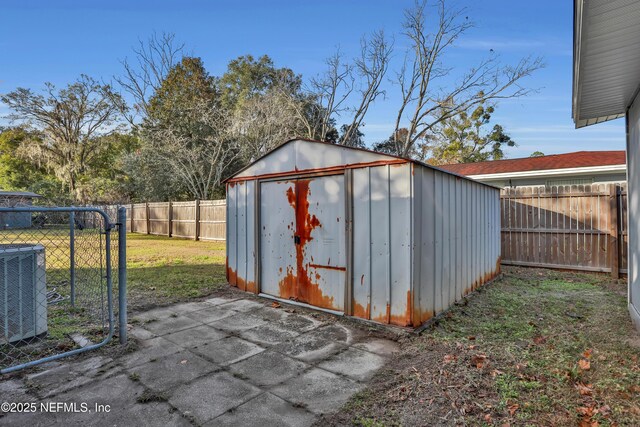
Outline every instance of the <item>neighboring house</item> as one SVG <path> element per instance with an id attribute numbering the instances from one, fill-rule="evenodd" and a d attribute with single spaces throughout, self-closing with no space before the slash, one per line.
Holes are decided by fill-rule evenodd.
<path id="1" fill-rule="evenodd" d="M 636 325 L 640 330 L 640 143 L 640 27 L 640 1 L 622 0 L 575 0 L 574 9 L 573 105 L 573 117 L 576 127 L 579 128 L 622 117 L 626 119 L 628 195 L 629 289 L 628 293 L 629 311 Z"/>
<path id="2" fill-rule="evenodd" d="M 0 191 L 0 207 L 31 206 L 34 198 L 38 198 L 42 196 L 31 192 L 11 191 Z M 27 212 L 15 212 L 11 213 L 0 213 L 0 229 L 19 228 L 27 228 L 31 227 L 31 213 Z"/>
<path id="3" fill-rule="evenodd" d="M 626 181 L 626 156 L 624 150 L 618 151 L 583 151 L 561 154 L 535 157 L 489 161 L 463 164 L 452 164 L 439 166 L 440 168 L 499 187 L 574 185 L 600 183 L 622 182 Z"/>

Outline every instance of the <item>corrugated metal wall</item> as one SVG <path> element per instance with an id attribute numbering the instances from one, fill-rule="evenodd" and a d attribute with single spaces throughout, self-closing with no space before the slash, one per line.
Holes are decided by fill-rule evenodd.
<path id="1" fill-rule="evenodd" d="M 495 277 L 500 270 L 500 205 L 498 189 L 414 164 L 414 269 L 413 278 L 414 301 L 413 324 L 416 326 L 443 311 L 465 295 Z"/>
<path id="2" fill-rule="evenodd" d="M 411 163 L 399 165 L 389 165 L 352 170 L 353 226 L 353 264 L 352 268 L 353 286 L 353 313 L 356 317 L 405 326 L 411 324 L 409 299 L 411 278 Z"/>
<path id="3" fill-rule="evenodd" d="M 229 283 L 243 290 L 255 292 L 256 288 L 255 259 L 256 255 L 255 244 L 255 218 L 256 212 L 255 199 L 256 181 L 242 181 L 244 182 L 229 183 L 227 187 L 227 275 Z"/>

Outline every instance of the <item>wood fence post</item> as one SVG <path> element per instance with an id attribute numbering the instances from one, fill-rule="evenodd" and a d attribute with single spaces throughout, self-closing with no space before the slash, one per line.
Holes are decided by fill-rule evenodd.
<path id="1" fill-rule="evenodd" d="M 168 237 L 172 237 L 172 229 L 173 211 L 173 206 L 171 201 L 169 201 L 168 204 Z"/>
<path id="2" fill-rule="evenodd" d="M 200 236 L 200 200 L 196 198 L 195 203 L 195 240 L 198 241 Z"/>
<path id="3" fill-rule="evenodd" d="M 618 238 L 619 231 L 618 222 L 618 217 L 617 188 L 616 184 L 609 184 L 609 219 L 610 223 L 609 238 L 609 243 L 608 247 L 609 251 L 609 261 L 611 268 L 611 274 L 612 278 L 617 279 L 619 278 L 619 261 Z"/>
<path id="4" fill-rule="evenodd" d="M 147 202 L 145 202 L 145 206 L 146 222 L 146 234 L 150 235 L 150 216 L 149 203 Z"/>
<path id="5" fill-rule="evenodd" d="M 135 232 L 134 227 L 134 205 L 133 202 L 130 206 L 130 232 L 133 233 Z"/>

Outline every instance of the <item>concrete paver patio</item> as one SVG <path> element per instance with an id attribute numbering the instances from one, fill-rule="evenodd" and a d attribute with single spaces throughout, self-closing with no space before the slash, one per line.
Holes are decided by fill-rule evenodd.
<path id="1" fill-rule="evenodd" d="M 394 341 L 372 336 L 363 328 L 303 309 L 276 308 L 268 301 L 248 297 L 228 298 L 215 297 L 205 301 L 181 304 L 152 310 L 133 317 L 131 334 L 140 344 L 135 351 L 113 358 L 97 354 L 77 360 L 66 360 L 50 364 L 21 378 L 0 379 L 0 400 L 10 402 L 49 402 L 86 403 L 88 410 L 0 414 L 0 423 L 14 426 L 81 425 L 195 425 L 218 426 L 271 425 L 304 426 L 312 424 L 321 414 L 336 411 L 374 375 L 397 348 Z M 109 411 L 97 412 L 95 404 L 110 405 Z"/>

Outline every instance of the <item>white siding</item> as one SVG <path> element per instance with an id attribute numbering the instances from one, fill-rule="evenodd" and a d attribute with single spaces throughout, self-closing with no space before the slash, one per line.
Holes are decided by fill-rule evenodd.
<path id="1" fill-rule="evenodd" d="M 628 122 L 627 157 L 628 169 L 628 230 L 629 258 L 628 262 L 629 298 L 629 311 L 636 325 L 640 330 L 640 278 L 639 274 L 640 252 L 640 135 L 640 98 L 636 97 L 634 102 L 629 109 L 627 118 Z"/>

